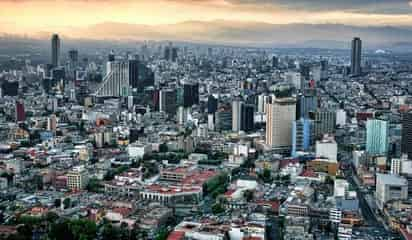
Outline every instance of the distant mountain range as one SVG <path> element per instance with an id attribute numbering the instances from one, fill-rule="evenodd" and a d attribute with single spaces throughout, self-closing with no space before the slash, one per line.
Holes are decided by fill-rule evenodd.
<path id="1" fill-rule="evenodd" d="M 412 48 L 412 29 L 407 27 L 380 26 L 376 27 L 353 26 L 336 24 L 274 24 L 259 22 L 243 22 L 219 20 L 213 21 L 193 21 L 174 24 L 160 25 L 155 25 L 157 26 L 111 22 L 107 22 L 83 28 L 72 28 L 63 30 L 59 33 L 70 38 L 83 39 L 116 40 L 125 40 L 129 41 L 144 40 L 165 40 L 195 42 L 219 44 L 233 44 L 272 47 L 302 47 L 325 48 L 348 48 L 352 38 L 356 36 L 361 37 L 365 42 L 365 46 L 370 48 L 391 47 L 403 47 Z M 50 33 L 37 33 L 37 37 L 45 37 L 49 38 Z"/>

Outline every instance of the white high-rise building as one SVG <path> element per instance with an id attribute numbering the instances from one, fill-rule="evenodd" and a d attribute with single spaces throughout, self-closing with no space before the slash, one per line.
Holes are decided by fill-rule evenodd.
<path id="1" fill-rule="evenodd" d="M 296 100 L 293 98 L 281 98 L 279 99 L 272 99 L 272 101 L 267 104 L 267 108 L 266 135 L 266 144 L 274 148 L 279 149 L 288 149 L 290 150 L 292 142 L 292 128 L 293 122 L 296 117 Z"/>
<path id="2" fill-rule="evenodd" d="M 378 207 L 382 210 L 384 207 L 385 203 L 391 200 L 406 200 L 408 196 L 408 181 L 403 177 L 391 174 L 384 174 L 376 173 L 376 198 Z"/>
<path id="3" fill-rule="evenodd" d="M 401 159 L 399 158 L 392 158 L 391 163 L 391 174 L 399 175 L 401 172 Z"/>
<path id="4" fill-rule="evenodd" d="M 338 109 L 340 110 L 337 110 L 336 115 L 336 125 L 341 127 L 345 125 L 346 125 L 347 117 L 346 111 L 342 109 Z"/>
<path id="5" fill-rule="evenodd" d="M 236 100 L 232 102 L 232 131 L 235 132 L 239 132 L 241 129 L 241 112 L 242 102 L 237 100 Z"/>
<path id="6" fill-rule="evenodd" d="M 316 141 L 316 157 L 320 157 L 335 161 L 337 160 L 337 155 L 338 149 L 337 144 L 335 140 L 332 136 L 326 136 L 320 141 Z"/>

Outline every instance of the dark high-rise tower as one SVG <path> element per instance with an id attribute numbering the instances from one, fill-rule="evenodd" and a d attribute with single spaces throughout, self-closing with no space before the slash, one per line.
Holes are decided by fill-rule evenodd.
<path id="1" fill-rule="evenodd" d="M 241 130 L 248 132 L 254 129 L 254 105 L 248 104 L 242 104 L 241 107 L 241 122 L 240 126 Z"/>
<path id="2" fill-rule="evenodd" d="M 401 149 L 402 153 L 408 154 L 408 158 L 411 159 L 412 159 L 412 112 L 408 112 L 403 115 L 402 122 L 402 132 Z"/>
<path id="3" fill-rule="evenodd" d="M 78 60 L 78 51 L 74 49 L 73 49 L 69 51 L 69 56 L 70 62 L 72 62 L 77 64 Z"/>
<path id="4" fill-rule="evenodd" d="M 55 67 L 59 66 L 60 48 L 60 39 L 58 35 L 57 34 L 53 34 L 51 40 L 51 60 L 52 60 L 51 64 Z"/>
<path id="5" fill-rule="evenodd" d="M 183 106 L 186 107 L 191 107 L 194 105 L 200 104 L 199 103 L 199 84 L 195 83 L 185 83 L 183 86 Z"/>
<path id="6" fill-rule="evenodd" d="M 16 122 L 21 122 L 25 121 L 26 115 L 25 117 L 25 113 L 24 102 L 22 101 L 16 101 L 15 110 L 15 118 Z"/>
<path id="7" fill-rule="evenodd" d="M 361 63 L 362 47 L 362 43 L 361 39 L 357 37 L 352 40 L 351 62 L 351 74 L 355 76 L 360 75 L 361 73 Z"/>

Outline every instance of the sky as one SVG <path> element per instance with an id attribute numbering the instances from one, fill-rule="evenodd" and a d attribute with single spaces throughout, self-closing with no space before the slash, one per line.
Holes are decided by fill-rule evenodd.
<path id="1" fill-rule="evenodd" d="M 187 21 L 203 21 L 220 20 L 250 22 L 262 22 L 278 24 L 299 23 L 321 24 L 326 23 L 336 23 L 350 25 L 373 26 L 403 26 L 412 27 L 412 1 L 406 0 L 0 0 L 0 32 L 23 33 L 49 31 L 57 31 L 64 29 L 69 32 L 71 28 L 83 28 L 96 24 L 108 22 L 116 22 L 134 24 L 156 25 L 163 24 L 172 24 Z"/>

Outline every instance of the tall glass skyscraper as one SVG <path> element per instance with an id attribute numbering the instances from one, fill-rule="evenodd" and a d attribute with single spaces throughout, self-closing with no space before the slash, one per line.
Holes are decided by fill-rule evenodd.
<path id="1" fill-rule="evenodd" d="M 372 155 L 382 155 L 387 153 L 388 149 L 388 123 L 387 121 L 372 119 L 374 120 L 368 120 L 366 126 L 367 130 L 366 149 L 367 153 L 371 154 Z"/>
<path id="2" fill-rule="evenodd" d="M 296 156 L 297 152 L 302 151 L 302 152 L 309 151 L 310 148 L 313 140 L 313 121 L 308 119 L 304 119 L 302 118 L 299 120 L 297 120 L 293 122 L 292 131 L 292 157 Z"/>
<path id="3" fill-rule="evenodd" d="M 59 66 L 60 62 L 59 63 L 60 51 L 60 39 L 58 35 L 59 34 L 53 34 L 51 40 L 51 63 L 53 67 L 55 67 Z"/>
<path id="4" fill-rule="evenodd" d="M 401 149 L 402 153 L 407 154 L 409 159 L 412 159 L 412 112 L 407 112 L 409 113 L 404 113 L 402 119 L 402 132 Z"/>
<path id="5" fill-rule="evenodd" d="M 352 40 L 351 62 L 351 74 L 355 76 L 360 75 L 361 73 L 361 63 L 362 47 L 362 43 L 361 39 L 357 37 Z"/>

